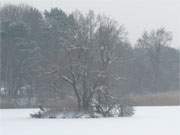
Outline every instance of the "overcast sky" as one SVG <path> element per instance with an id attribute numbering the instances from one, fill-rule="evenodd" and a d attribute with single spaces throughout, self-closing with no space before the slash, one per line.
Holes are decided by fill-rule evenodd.
<path id="1" fill-rule="evenodd" d="M 90 9 L 92 9 L 97 13 L 102 13 L 106 15 L 110 16 L 116 20 L 121 24 L 124 24 L 129 34 L 129 38 L 130 40 L 133 44 L 136 42 L 137 38 L 141 36 L 144 30 L 147 30 L 156 29 L 160 27 L 164 27 L 169 31 L 173 32 L 173 39 L 174 37 L 172 44 L 173 47 L 180 48 L 180 14 L 179 16 L 180 10 L 180 0 L 0 0 L 1 4 L 2 5 L 6 3 L 16 4 L 21 3 L 26 3 L 35 7 L 43 11 L 45 9 L 49 9 L 52 7 L 58 7 L 64 10 L 65 11 L 69 12 L 73 11 L 77 9 L 81 11 L 86 12 Z"/>

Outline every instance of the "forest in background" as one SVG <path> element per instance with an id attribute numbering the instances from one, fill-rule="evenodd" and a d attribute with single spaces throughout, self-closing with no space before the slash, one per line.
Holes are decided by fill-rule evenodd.
<path id="1" fill-rule="evenodd" d="M 35 107 L 40 104 L 47 106 L 59 106 L 63 108 L 65 106 L 71 107 L 77 106 L 86 110 L 93 98 L 106 100 L 107 94 L 117 99 L 124 101 L 124 98 L 130 97 L 133 101 L 139 95 L 138 99 L 148 95 L 157 95 L 160 93 L 167 93 L 168 96 L 179 94 L 179 90 L 180 74 L 179 70 L 180 60 L 179 61 L 180 51 L 171 47 L 172 33 L 164 28 L 144 32 L 135 45 L 130 43 L 128 39 L 128 35 L 125 27 L 109 17 L 102 15 L 98 15 L 91 11 L 85 14 L 78 11 L 73 12 L 69 14 L 58 8 L 53 8 L 49 11 L 45 10 L 43 13 L 33 7 L 25 5 L 6 5 L 0 9 L 0 74 L 0 95 L 2 108 L 15 107 Z M 141 100 L 135 105 L 143 104 L 145 100 Z M 174 104 L 180 104 L 178 99 L 173 105 Z M 170 100 L 171 102 L 174 98 L 173 96 Z"/>

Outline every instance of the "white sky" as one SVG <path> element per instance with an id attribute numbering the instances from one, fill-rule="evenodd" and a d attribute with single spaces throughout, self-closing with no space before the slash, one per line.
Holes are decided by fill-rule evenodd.
<path id="1" fill-rule="evenodd" d="M 160 27 L 164 27 L 169 31 L 173 32 L 173 39 L 172 46 L 178 48 L 180 48 L 180 14 L 179 16 L 180 10 L 180 0 L 0 0 L 1 5 L 8 3 L 18 4 L 19 3 L 26 3 L 35 7 L 41 10 L 48 9 L 52 7 L 58 7 L 64 10 L 65 11 L 69 12 L 73 11 L 77 9 L 81 11 L 86 12 L 90 9 L 92 9 L 97 13 L 102 13 L 111 17 L 116 20 L 121 24 L 125 24 L 124 25 L 129 33 L 129 38 L 132 43 L 136 43 L 137 38 L 139 38 L 143 32 L 144 30 L 148 30 L 155 29 Z"/>

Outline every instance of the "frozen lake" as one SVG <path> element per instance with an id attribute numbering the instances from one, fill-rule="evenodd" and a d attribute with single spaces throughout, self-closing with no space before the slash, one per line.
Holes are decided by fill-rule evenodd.
<path id="1" fill-rule="evenodd" d="M 180 106 L 175 107 L 135 107 L 136 111 L 134 117 L 124 118 L 111 118 L 89 119 L 31 119 L 28 115 L 36 110 L 30 109 L 0 109 L 0 135 L 180 135 Z"/>

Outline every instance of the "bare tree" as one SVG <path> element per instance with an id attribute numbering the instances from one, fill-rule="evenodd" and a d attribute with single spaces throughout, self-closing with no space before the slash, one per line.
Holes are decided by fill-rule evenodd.
<path id="1" fill-rule="evenodd" d="M 94 86 L 93 85 L 91 81 L 93 80 L 92 69 L 94 64 L 93 61 L 93 35 L 95 28 L 95 18 L 94 14 L 91 10 L 86 17 L 85 16 L 77 12 L 73 15 L 75 19 L 76 23 L 76 29 L 73 36 L 72 35 L 70 40 L 68 37 L 68 43 L 69 46 L 64 47 L 66 54 L 66 58 L 67 62 L 66 71 L 67 74 L 62 75 L 62 78 L 71 85 L 74 91 L 75 97 L 76 95 L 78 105 L 78 109 L 86 111 L 90 108 L 89 107 L 93 93 Z"/>
<path id="2" fill-rule="evenodd" d="M 171 33 L 167 31 L 163 28 L 161 28 L 155 31 L 154 30 L 148 33 L 149 32 L 145 32 L 142 37 L 138 41 L 137 46 L 142 48 L 146 50 L 151 62 L 153 70 L 153 76 L 154 90 L 156 93 L 159 89 L 159 82 L 160 70 L 161 56 L 161 52 L 162 48 L 168 46 L 170 43 L 172 39 L 172 37 Z"/>
<path id="3" fill-rule="evenodd" d="M 112 82 L 110 81 L 117 81 L 117 77 L 120 82 L 122 78 L 117 74 L 115 77 L 112 70 L 111 72 L 111 68 L 114 64 L 114 63 L 118 61 L 118 62 L 122 60 L 121 59 L 120 55 L 116 53 L 122 46 L 125 42 L 126 40 L 126 36 L 125 38 L 126 33 L 123 28 L 122 26 L 118 26 L 118 24 L 113 20 L 107 17 L 103 16 L 98 16 L 98 20 L 99 26 L 97 30 L 96 35 L 98 47 L 98 53 L 99 59 L 98 57 L 99 65 L 97 79 L 98 84 L 96 89 L 97 95 L 95 95 L 96 97 L 96 107 L 97 111 L 102 113 L 104 117 L 111 115 L 111 111 L 119 104 L 118 100 L 116 100 L 112 94 L 113 87 L 112 86 Z"/>

